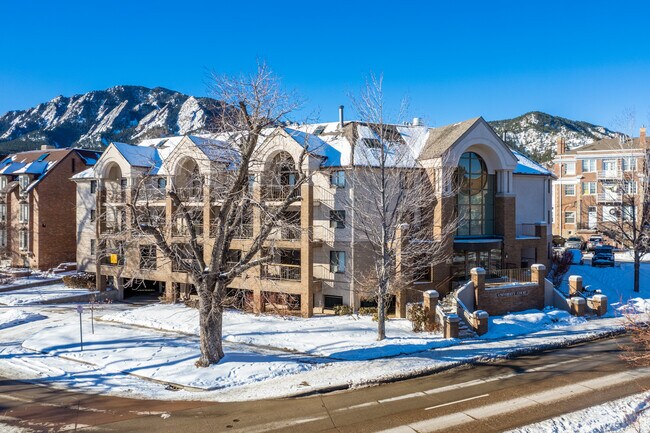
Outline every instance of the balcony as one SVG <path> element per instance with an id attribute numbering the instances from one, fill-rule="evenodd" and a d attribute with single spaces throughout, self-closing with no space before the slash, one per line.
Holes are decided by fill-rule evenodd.
<path id="1" fill-rule="evenodd" d="M 191 187 L 177 188 L 175 191 L 180 200 L 186 202 L 195 202 L 203 200 L 203 188 L 200 186 L 195 186 Z"/>
<path id="2" fill-rule="evenodd" d="M 109 203 L 124 203 L 126 200 L 126 190 L 124 189 L 107 189 L 106 192 L 106 201 Z"/>
<path id="3" fill-rule="evenodd" d="M 101 228 L 101 233 L 104 234 L 118 234 L 123 232 L 125 227 L 125 224 L 114 223 L 112 222 L 106 222 Z"/>
<path id="4" fill-rule="evenodd" d="M 597 172 L 597 177 L 600 179 L 618 179 L 622 178 L 623 173 L 621 170 L 617 169 L 614 169 L 610 170 L 602 170 Z"/>
<path id="5" fill-rule="evenodd" d="M 300 196 L 299 189 L 294 190 L 294 186 L 290 185 L 272 185 L 263 187 L 263 196 L 266 200 L 271 201 L 283 201 L 289 198 L 296 198 Z"/>
<path id="6" fill-rule="evenodd" d="M 261 277 L 265 279 L 273 280 L 300 281 L 301 277 L 301 266 L 297 264 L 266 264 L 262 266 Z"/>
<path id="7" fill-rule="evenodd" d="M 172 236 L 177 237 L 190 236 L 190 231 L 188 226 L 183 224 L 176 224 L 172 226 Z M 203 236 L 203 222 L 198 222 L 193 225 L 196 236 Z"/>
<path id="8" fill-rule="evenodd" d="M 243 224 L 238 226 L 235 230 L 234 240 L 235 239 L 252 239 L 253 237 L 253 225 L 251 224 Z"/>
<path id="9" fill-rule="evenodd" d="M 166 189 L 164 188 L 151 187 L 141 188 L 138 192 L 137 190 L 138 200 L 141 201 L 155 201 L 164 200 L 166 196 Z"/>
<path id="10" fill-rule="evenodd" d="M 597 202 L 602 203 L 618 203 L 622 202 L 623 196 L 623 194 L 619 193 L 609 192 L 605 192 L 607 193 L 601 193 L 597 194 Z"/>

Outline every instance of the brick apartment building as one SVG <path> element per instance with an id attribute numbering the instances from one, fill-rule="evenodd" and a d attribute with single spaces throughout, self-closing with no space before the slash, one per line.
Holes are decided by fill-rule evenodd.
<path id="1" fill-rule="evenodd" d="M 301 186 L 300 200 L 289 206 L 301 230 L 280 230 L 274 234 L 274 248 L 279 252 L 277 261 L 251 269 L 233 282 L 232 288 L 251 292 L 257 310 L 263 310 L 262 293 L 282 293 L 296 296 L 303 316 L 330 310 L 334 305 L 360 305 L 361 299 L 352 286 L 363 262 L 363 240 L 351 230 L 353 214 L 345 200 L 355 193 L 353 185 L 346 180 L 356 148 L 372 145 L 373 129 L 367 123 L 337 122 L 274 128 L 265 132 L 260 167 L 250 178 L 254 197 L 268 201 L 286 191 L 306 143 L 310 141 L 319 152 L 307 152 L 302 167 L 309 175 L 309 182 Z M 471 177 L 472 191 L 459 191 L 455 197 L 443 196 L 444 185 L 435 186 L 438 215 L 462 211 L 469 216 L 447 244 L 453 259 L 434 267 L 428 279 L 417 283 L 417 291 L 436 289 L 445 294 L 452 288 L 454 281 L 467 281 L 472 268 L 480 266 L 491 272 L 506 268 L 519 268 L 547 262 L 550 250 L 551 182 L 553 174 L 524 156 L 509 149 L 481 117 L 434 129 L 418 125 L 392 125 L 396 139 L 412 147 L 414 168 L 435 166 L 442 163 Z M 99 285 L 112 284 L 119 288 L 134 281 L 156 288 L 169 299 L 193 290 L 191 278 L 164 258 L 150 240 L 121 239 L 122 227 L 131 223 L 124 206 L 131 201 L 134 186 L 145 172 L 150 176 L 147 206 L 158 209 L 157 215 L 171 223 L 173 207 L 168 191 L 171 186 L 185 184 L 182 173 L 195 172 L 207 181 L 180 191 L 191 196 L 198 211 L 195 228 L 201 235 L 207 257 L 214 241 L 210 228 L 212 209 L 219 204 L 208 198 L 219 185 L 213 169 L 215 154 L 209 151 L 210 137 L 183 136 L 143 141 L 138 144 L 111 143 L 94 167 L 74 177 L 77 187 L 77 263 L 79 269 L 97 273 Z M 259 215 L 254 215 L 249 224 L 245 224 L 231 247 L 240 252 L 245 250 L 259 229 Z M 178 226 L 174 232 L 179 242 L 183 242 L 183 230 Z M 282 173 L 270 181 L 266 174 L 272 172 Z M 403 308 L 405 299 L 397 299 Z"/>
<path id="2" fill-rule="evenodd" d="M 639 187 L 639 178 L 644 172 L 643 166 L 647 150 L 646 129 L 641 127 L 639 138 L 604 139 L 567 151 L 563 138 L 557 140 L 557 154 L 553 161 L 553 170 L 557 178 L 554 182 L 553 201 L 554 216 L 553 221 L 553 233 L 565 238 L 576 235 L 586 240 L 590 235 L 598 233 L 602 225 L 622 217 L 618 210 L 625 207 L 624 201 L 635 196 Z"/>
<path id="3" fill-rule="evenodd" d="M 101 154 L 97 152 L 79 149 L 55 149 L 44 147 L 40 150 L 23 152 L 10 155 L 0 162 L 0 250 L 3 258 L 13 266 L 46 269 L 54 267 L 63 262 L 74 262 L 76 255 L 75 229 L 76 223 L 76 188 L 70 177 L 92 166 Z"/>

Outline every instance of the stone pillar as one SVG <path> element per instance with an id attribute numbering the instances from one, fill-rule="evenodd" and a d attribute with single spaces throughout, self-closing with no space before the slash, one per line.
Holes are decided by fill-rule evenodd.
<path id="1" fill-rule="evenodd" d="M 486 273 L 483 268 L 477 267 L 470 270 L 471 280 L 474 287 L 475 294 L 474 308 L 475 310 L 480 308 L 480 300 L 485 289 L 485 277 Z"/>
<path id="2" fill-rule="evenodd" d="M 403 289 L 396 292 L 396 305 L 395 312 L 397 318 L 407 318 L 407 291 Z M 425 297 L 426 299 L 426 294 Z"/>
<path id="3" fill-rule="evenodd" d="M 258 288 L 253 290 L 253 312 L 256 314 L 260 314 L 265 312 L 265 303 L 263 294 L 261 290 L 261 289 Z"/>
<path id="4" fill-rule="evenodd" d="M 606 295 L 596 294 L 591 299 L 591 303 L 595 313 L 599 316 L 602 316 L 606 314 L 608 309 L 608 299 Z"/>
<path id="5" fill-rule="evenodd" d="M 576 296 L 578 297 L 571 298 L 571 314 L 575 315 L 580 317 L 585 315 L 586 304 L 586 300 L 584 298 L 580 297 Z"/>
<path id="6" fill-rule="evenodd" d="M 569 295 L 570 297 L 577 296 L 582 290 L 582 277 L 577 275 L 571 275 L 569 278 Z"/>
<path id="7" fill-rule="evenodd" d="M 176 301 L 174 286 L 174 282 L 170 280 L 166 280 L 165 283 L 165 300 L 170 303 L 175 303 Z"/>
<path id="8" fill-rule="evenodd" d="M 122 301 L 124 298 L 124 286 L 123 279 L 119 277 L 115 277 L 114 280 L 115 280 L 116 288 L 118 292 L 117 300 Z"/>
<path id="9" fill-rule="evenodd" d="M 301 270 L 301 313 L 302 317 L 313 317 L 313 246 L 311 240 L 311 235 L 313 228 L 313 186 L 305 182 L 301 187 Z"/>
<path id="10" fill-rule="evenodd" d="M 545 280 L 546 272 L 546 267 L 542 264 L 533 264 L 531 267 L 531 282 L 537 283 L 536 298 L 536 308 L 540 310 L 544 309 Z"/>
<path id="11" fill-rule="evenodd" d="M 459 338 L 459 326 L 460 318 L 455 314 L 451 314 L 446 316 L 445 315 L 444 332 L 444 338 Z"/>
<path id="12" fill-rule="evenodd" d="M 423 306 L 425 310 L 426 316 L 425 326 L 425 330 L 430 331 L 435 328 L 435 324 L 436 310 L 439 298 L 439 293 L 435 290 L 428 290 L 423 293 Z"/>
<path id="13" fill-rule="evenodd" d="M 478 310 L 473 313 L 475 324 L 475 330 L 478 335 L 483 335 L 488 332 L 489 315 L 486 311 Z"/>

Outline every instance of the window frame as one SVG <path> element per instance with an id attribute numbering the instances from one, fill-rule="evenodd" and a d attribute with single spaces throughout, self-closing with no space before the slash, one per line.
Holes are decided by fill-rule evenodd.
<path id="1" fill-rule="evenodd" d="M 330 228 L 339 229 L 346 229 L 346 210 L 330 210 Z"/>
<path id="2" fill-rule="evenodd" d="M 346 252 L 339 250 L 330 250 L 330 272 L 337 274 L 345 274 L 346 270 Z"/>
<path id="3" fill-rule="evenodd" d="M 584 173 L 595 172 L 597 171 L 597 160 L 594 158 L 586 158 L 588 159 L 583 159 L 581 163 L 582 172 Z M 589 167 L 585 168 L 585 163 L 587 163 L 586 165 Z"/>
<path id="4" fill-rule="evenodd" d="M 575 184 L 564 184 L 563 187 L 564 195 L 567 196 L 574 196 L 576 195 L 575 192 L 576 191 Z M 573 189 L 572 193 L 567 192 L 567 188 L 570 187 Z"/>
<path id="5" fill-rule="evenodd" d="M 588 181 L 586 182 L 582 182 L 582 195 L 593 195 L 597 194 L 597 186 L 595 181 Z M 589 186 L 589 188 L 584 188 L 588 186 Z M 594 186 L 592 190 L 591 186 Z M 585 189 L 587 189 L 586 193 Z"/>
<path id="6" fill-rule="evenodd" d="M 564 211 L 564 215 L 563 218 L 564 224 L 576 224 L 576 211 Z M 568 221 L 567 218 L 570 215 L 572 215 L 572 221 Z"/>
<path id="7" fill-rule="evenodd" d="M 330 177 L 330 186 L 338 188 L 345 188 L 346 184 L 346 181 L 345 170 L 336 170 L 331 172 Z"/>
<path id="8" fill-rule="evenodd" d="M 576 174 L 576 163 L 574 162 L 566 162 L 562 163 L 562 174 L 568 176 L 575 176 Z M 572 166 L 572 170 L 567 169 Z"/>

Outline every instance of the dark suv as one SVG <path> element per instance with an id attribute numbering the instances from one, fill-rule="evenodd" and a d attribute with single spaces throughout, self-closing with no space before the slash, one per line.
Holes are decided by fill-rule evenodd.
<path id="1" fill-rule="evenodd" d="M 613 251 L 613 247 L 608 245 L 604 245 L 602 246 L 597 246 L 594 251 L 594 254 L 592 260 L 592 266 L 615 266 L 615 260 Z"/>

